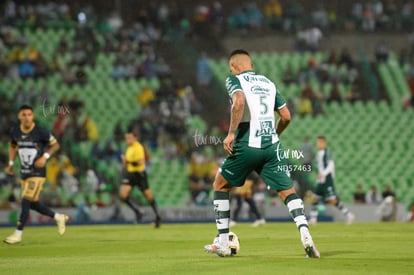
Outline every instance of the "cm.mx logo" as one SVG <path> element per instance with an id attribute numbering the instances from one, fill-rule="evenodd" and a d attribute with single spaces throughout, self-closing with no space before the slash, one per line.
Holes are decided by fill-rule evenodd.
<path id="1" fill-rule="evenodd" d="M 278 161 L 280 161 L 283 159 L 290 159 L 288 158 L 299 159 L 304 158 L 303 152 L 300 150 L 289 150 L 291 149 L 283 150 L 281 147 L 279 142 L 276 149 L 276 151 L 275 149 Z"/>

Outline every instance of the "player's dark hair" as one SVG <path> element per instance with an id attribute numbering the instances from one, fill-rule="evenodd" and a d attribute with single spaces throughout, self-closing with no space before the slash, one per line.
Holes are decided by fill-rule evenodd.
<path id="1" fill-rule="evenodd" d="M 29 110 L 33 111 L 33 108 L 29 105 L 25 104 L 21 106 L 20 105 L 19 112 L 23 110 Z"/>
<path id="2" fill-rule="evenodd" d="M 128 127 L 126 131 L 126 134 L 131 134 L 135 136 L 136 138 L 137 136 L 137 132 L 135 128 L 133 127 Z"/>
<path id="3" fill-rule="evenodd" d="M 324 136 L 318 136 L 317 139 L 321 139 L 325 141 L 326 141 L 326 137 Z"/>
<path id="4" fill-rule="evenodd" d="M 229 58 L 229 59 L 235 55 L 241 54 L 244 55 L 250 56 L 248 52 L 245 50 L 241 49 L 238 49 L 234 50 L 230 53 Z"/>

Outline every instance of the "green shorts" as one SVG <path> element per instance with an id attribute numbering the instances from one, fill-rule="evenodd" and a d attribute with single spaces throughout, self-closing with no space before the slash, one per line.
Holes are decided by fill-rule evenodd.
<path id="1" fill-rule="evenodd" d="M 332 177 L 328 176 L 325 181 L 324 183 L 318 183 L 315 188 L 314 192 L 314 196 L 318 197 L 320 199 L 329 200 L 337 197 Z"/>
<path id="2" fill-rule="evenodd" d="M 253 148 L 242 142 L 236 142 L 233 147 L 233 154 L 227 157 L 219 170 L 223 177 L 234 187 L 238 187 L 243 185 L 247 176 L 253 171 L 257 172 L 265 183 L 270 189 L 280 191 L 289 189 L 293 187 L 293 185 L 288 168 L 288 164 L 287 159 L 283 158 L 283 154 L 277 154 L 283 150 L 279 142 L 271 145 L 265 148 Z"/>

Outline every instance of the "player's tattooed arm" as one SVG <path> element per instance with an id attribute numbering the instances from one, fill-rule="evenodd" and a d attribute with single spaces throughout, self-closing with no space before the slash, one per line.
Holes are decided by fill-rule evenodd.
<path id="1" fill-rule="evenodd" d="M 55 142 L 50 143 L 48 150 L 44 152 L 44 153 L 41 157 L 37 159 L 34 165 L 39 168 L 45 167 L 47 161 L 50 157 L 52 155 L 57 152 L 60 148 L 60 146 L 58 142 L 57 141 Z"/>
<path id="2" fill-rule="evenodd" d="M 232 148 L 233 142 L 235 138 L 235 132 L 241 120 L 244 111 L 245 101 L 244 94 L 240 91 L 238 91 L 233 94 L 232 99 L 231 115 L 230 120 L 230 124 L 228 133 L 227 137 L 223 140 L 223 146 L 225 150 L 228 154 L 232 154 Z"/>

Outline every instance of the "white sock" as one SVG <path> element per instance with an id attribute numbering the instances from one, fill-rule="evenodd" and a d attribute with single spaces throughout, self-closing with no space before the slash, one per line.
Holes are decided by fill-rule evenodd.
<path id="1" fill-rule="evenodd" d="M 21 230 L 16 229 L 15 234 L 15 235 L 22 236 L 23 231 Z"/>
<path id="2" fill-rule="evenodd" d="M 300 232 L 301 236 L 307 235 L 311 235 L 310 234 L 308 227 L 303 226 L 301 227 L 300 228 Z"/>
<path id="3" fill-rule="evenodd" d="M 220 245 L 224 246 L 228 246 L 228 242 L 229 222 L 229 217 L 230 205 L 229 200 L 215 200 L 213 201 L 214 205 L 214 210 L 216 214 L 216 225 L 219 232 L 219 241 Z"/>
<path id="4" fill-rule="evenodd" d="M 303 201 L 299 198 L 289 201 L 286 205 L 298 229 L 300 229 L 303 227 L 308 227 L 308 225 L 306 217 L 304 214 L 304 210 Z"/>

